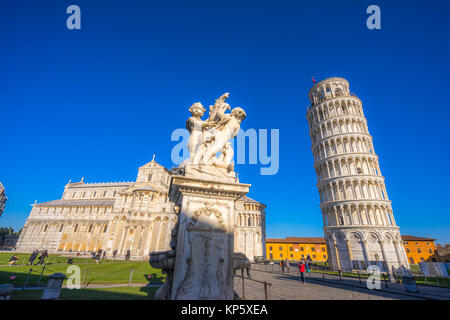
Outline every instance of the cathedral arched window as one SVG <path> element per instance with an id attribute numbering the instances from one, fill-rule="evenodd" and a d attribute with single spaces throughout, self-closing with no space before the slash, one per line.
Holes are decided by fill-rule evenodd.
<path id="1" fill-rule="evenodd" d="M 79 224 L 75 225 L 74 230 L 73 232 L 76 233 L 78 229 L 78 225 Z"/>
<path id="2" fill-rule="evenodd" d="M 60 227 L 59 233 L 60 232 L 64 231 L 63 230 L 64 225 L 63 223 Z"/>
<path id="3" fill-rule="evenodd" d="M 107 230 L 108 225 L 105 225 L 103 231 L 104 234 L 105 232 L 106 234 Z"/>

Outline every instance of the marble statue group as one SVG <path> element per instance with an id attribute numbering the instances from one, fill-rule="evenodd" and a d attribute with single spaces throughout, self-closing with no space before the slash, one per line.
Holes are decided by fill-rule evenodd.
<path id="1" fill-rule="evenodd" d="M 190 152 L 190 158 L 185 161 L 184 164 L 197 164 L 213 166 L 221 168 L 226 168 L 228 172 L 233 171 L 234 165 L 232 160 L 234 153 L 231 146 L 230 140 L 237 136 L 239 131 L 241 122 L 245 119 L 246 115 L 245 111 L 241 108 L 237 107 L 231 110 L 231 106 L 226 101 L 230 93 L 225 93 L 215 101 L 215 104 L 209 107 L 209 116 L 207 120 L 200 119 L 204 114 L 206 110 L 200 102 L 194 103 L 189 109 L 192 115 L 186 122 L 186 127 L 190 133 L 190 137 L 188 143 L 188 148 Z M 225 113 L 228 109 L 232 113 Z M 215 156 L 220 152 L 219 157 Z"/>

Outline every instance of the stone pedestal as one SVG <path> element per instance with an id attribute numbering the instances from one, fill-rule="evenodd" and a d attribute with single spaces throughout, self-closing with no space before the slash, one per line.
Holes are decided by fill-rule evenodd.
<path id="1" fill-rule="evenodd" d="M 187 167 L 185 176 L 173 176 L 169 197 L 180 207 L 178 223 L 172 235 L 171 245 L 175 252 L 174 264 L 161 262 L 165 258 L 160 254 L 152 255 L 150 262 L 155 267 L 166 265 L 165 269 L 174 268 L 167 273 L 168 277 L 166 285 L 157 294 L 157 298 L 161 299 L 182 300 L 230 300 L 234 298 L 234 235 L 235 213 L 235 200 L 248 193 L 250 185 L 246 184 L 236 183 L 234 178 L 225 176 L 212 179 L 204 179 L 206 175 L 202 175 L 201 179 L 195 177 Z"/>
<path id="2" fill-rule="evenodd" d="M 47 285 L 43 292 L 42 297 L 41 295 L 41 300 L 45 300 L 58 299 L 60 295 L 61 288 L 64 280 L 66 277 L 66 275 L 61 273 L 56 273 L 54 274 L 49 276 L 48 284 Z"/>

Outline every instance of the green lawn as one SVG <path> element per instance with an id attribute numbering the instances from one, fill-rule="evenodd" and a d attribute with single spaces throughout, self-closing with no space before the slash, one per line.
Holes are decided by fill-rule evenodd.
<path id="1" fill-rule="evenodd" d="M 149 287 L 114 287 L 116 288 L 111 288 L 73 289 L 74 290 L 66 289 L 61 290 L 60 300 L 153 300 L 155 291 L 159 288 Z M 42 290 L 15 290 L 11 296 L 11 300 L 38 300 L 42 295 Z"/>
<path id="2" fill-rule="evenodd" d="M 103 261 L 97 265 L 94 260 L 79 258 L 74 260 L 74 264 L 80 267 L 81 271 L 80 275 L 82 281 L 92 283 L 128 283 L 129 281 L 131 270 L 133 270 L 132 283 L 162 283 L 165 277 L 159 269 L 152 268 L 147 261 Z M 24 264 L 11 266 L 3 264 L 9 260 L 11 253 L 0 253 L 0 284 L 5 283 L 11 283 L 10 276 L 16 276 L 12 283 L 17 287 L 23 286 L 31 268 L 32 270 L 28 281 L 28 285 L 37 285 L 42 271 L 44 267 L 39 265 L 28 266 Z M 69 275 L 67 271 L 68 264 L 66 264 L 67 258 L 53 255 L 49 257 L 48 263 L 45 267 L 40 284 L 46 284 L 49 275 L 60 272 Z M 21 260 L 28 260 L 29 254 L 17 254 Z M 151 275 L 150 280 L 147 274 Z"/>

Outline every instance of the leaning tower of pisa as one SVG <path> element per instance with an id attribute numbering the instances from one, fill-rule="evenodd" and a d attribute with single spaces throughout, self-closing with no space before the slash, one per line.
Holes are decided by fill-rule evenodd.
<path id="1" fill-rule="evenodd" d="M 390 201 L 387 195 L 384 179 L 380 171 L 378 157 L 375 153 L 360 99 L 350 92 L 348 81 L 342 78 L 333 77 L 316 83 L 310 90 L 308 96 L 311 103 L 307 111 L 307 119 L 309 124 L 315 171 L 317 175 L 321 211 L 323 216 L 324 232 L 328 248 L 330 262 L 333 268 L 346 269 L 365 269 L 370 265 L 376 264 L 384 271 L 392 272 L 392 267 L 404 266 L 409 269 L 409 265 L 403 246 L 399 230 L 394 218 Z"/>

